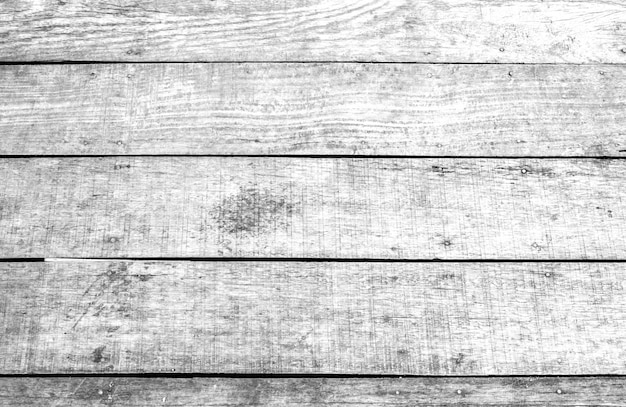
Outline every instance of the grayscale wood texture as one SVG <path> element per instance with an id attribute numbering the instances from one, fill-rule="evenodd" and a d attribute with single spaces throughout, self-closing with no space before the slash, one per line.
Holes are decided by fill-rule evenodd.
<path id="1" fill-rule="evenodd" d="M 135 262 L 74 260 L 33 263 L 0 263 L 0 307 L 0 373 L 257 373 L 306 373 L 455 375 L 626 374 L 626 304 L 624 263 L 434 263 L 232 262 Z"/>
<path id="2" fill-rule="evenodd" d="M 146 0 L 112 2 L 107 0 L 84 1 L 74 0 L 9 0 L 0 3 L 0 61 L 7 61 L 374 61 L 447 62 L 584 63 L 592 62 L 626 63 L 626 5 L 621 1 L 595 0 L 554 0 L 550 1 L 520 0 L 463 1 L 459 0 L 300 0 L 285 2 L 270 0 L 247 1 L 235 0 L 157 2 Z"/>
<path id="3" fill-rule="evenodd" d="M 619 159 L 406 159 L 316 158 L 174 157 L 110 157 L 98 158 L 0 159 L 0 258 L 97 257 L 272 257 L 281 258 L 496 259 L 594 260 L 623 259 L 626 254 L 626 204 L 623 193 L 626 188 L 626 161 Z"/>
<path id="4" fill-rule="evenodd" d="M 98 378 L 83 377 L 63 378 L 22 378 L 0 379 L 0 407 L 23 406 L 84 406 L 121 405 L 143 407 L 164 406 L 186 406 L 190 407 L 219 406 L 325 406 L 332 407 L 347 406 L 428 406 L 432 407 L 535 406 L 618 406 L 626 403 L 626 384 L 623 378 L 534 377 L 530 378 L 511 377 L 491 378 L 283 378 L 266 378 L 122 378 L 113 376 Z"/>
<path id="5" fill-rule="evenodd" d="M 116 64 L 104 65 L 0 66 L 0 155 L 105 154 L 248 154 L 296 154 L 447 156 L 626 156 L 626 70 L 623 66 L 535 65 L 291 64 Z"/>

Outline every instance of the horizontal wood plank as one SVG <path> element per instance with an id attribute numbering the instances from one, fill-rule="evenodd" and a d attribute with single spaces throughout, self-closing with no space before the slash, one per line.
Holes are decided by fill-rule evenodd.
<path id="1" fill-rule="evenodd" d="M 478 156 L 626 156 L 626 66 L 533 65 L 293 64 L 118 64 L 104 65 L 0 66 L 0 155 L 155 154 L 286 154 Z"/>
<path id="2" fill-rule="evenodd" d="M 227 378 L 122 378 L 113 376 L 98 378 L 22 378 L 0 379 L 0 406 L 101 406 L 121 403 L 138 407 L 163 405 L 170 406 L 295 406 L 417 406 L 443 407 L 448 406 L 479 407 L 486 406 L 598 406 L 617 406 L 626 403 L 626 384 L 624 378 L 571 378 L 549 377 L 525 378 L 516 377 L 494 378 L 301 378 L 251 379 Z"/>
<path id="3" fill-rule="evenodd" d="M 58 261 L 35 263 L 0 263 L 0 307 L 0 373 L 305 373 L 462 375 L 626 374 L 626 294 L 626 266 L 622 263 L 408 263 L 256 262 L 161 262 Z"/>
<path id="4" fill-rule="evenodd" d="M 0 61 L 7 61 L 369 61 L 575 63 L 597 62 L 626 63 L 626 5 L 619 1 L 593 0 L 554 0 L 547 2 L 528 0 L 461 1 L 457 0 L 357 0 L 300 0 L 287 3 L 270 0 L 247 1 L 237 0 L 155 2 L 151 0 L 113 2 L 106 0 L 85 1 L 75 0 L 15 0 L 0 2 Z"/>
<path id="5" fill-rule="evenodd" d="M 111 157 L 99 158 L 0 159 L 0 258 L 98 257 L 135 257 L 148 258 L 229 257 L 443 259 L 592 259 L 626 259 L 626 201 L 622 198 L 626 185 L 626 161 L 586 159 L 406 159 L 188 157 Z"/>

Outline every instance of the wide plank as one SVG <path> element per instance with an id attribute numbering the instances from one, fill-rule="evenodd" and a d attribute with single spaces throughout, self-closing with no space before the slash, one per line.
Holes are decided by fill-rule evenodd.
<path id="1" fill-rule="evenodd" d="M 621 377 L 585 378 L 575 377 L 544 377 L 522 378 L 518 377 L 488 378 L 286 378 L 122 378 L 114 376 L 101 378 L 85 377 L 61 378 L 20 378 L 0 379 L 0 406 L 82 406 L 123 405 L 140 407 L 167 406 L 321 406 L 335 407 L 344 406 L 417 406 L 444 407 L 451 406 L 468 407 L 497 406 L 507 407 L 540 406 L 618 406 L 626 403 L 626 380 Z"/>
<path id="2" fill-rule="evenodd" d="M 554 0 L 547 2 L 535 0 L 356 0 L 299 0 L 290 2 L 233 0 L 156 2 L 151 0 L 117 1 L 103 0 L 12 0 L 0 2 L 0 61 L 347 61 L 493 62 L 544 63 L 626 62 L 626 5 L 620 1 L 596 0 Z"/>
<path id="3" fill-rule="evenodd" d="M 215 262 L 75 261 L 0 263 L 0 373 L 291 373 L 461 375 L 626 374 L 626 272 L 624 263 L 469 263 Z"/>
<path id="4" fill-rule="evenodd" d="M 534 65 L 340 64 L 169 64 L 45 65 L 0 66 L 0 155 L 125 155 L 129 154 L 298 155 L 507 156 L 626 156 L 626 70 L 625 66 Z"/>
<path id="5" fill-rule="evenodd" d="M 178 258 L 199 257 L 244 257 L 392 259 L 563 259 L 618 260 L 626 258 L 626 202 L 622 191 L 626 190 L 626 160 L 619 159 L 418 159 L 188 157 L 109 157 L 101 158 L 10 158 L 0 159 L 0 258 L 104 257 Z"/>

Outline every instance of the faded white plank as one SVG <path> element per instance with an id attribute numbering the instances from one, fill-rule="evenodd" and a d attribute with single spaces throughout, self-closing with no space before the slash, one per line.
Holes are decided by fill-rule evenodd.
<path id="1" fill-rule="evenodd" d="M 626 156 L 626 68 L 622 66 L 513 65 L 293 64 L 124 64 L 116 65 L 0 66 L 0 154 L 317 154 L 488 156 Z"/>
<path id="2" fill-rule="evenodd" d="M 626 203 L 623 198 L 626 187 L 626 161 L 585 159 L 370 159 L 328 158 L 113 157 L 97 158 L 0 159 L 0 256 L 5 258 L 82 257 L 230 257 L 464 259 L 626 259 Z"/>
<path id="3" fill-rule="evenodd" d="M 0 316 L 0 373 L 142 372 L 163 373 L 320 373 L 449 375 L 626 374 L 626 324 L 625 266 L 620 263 L 381 263 L 199 262 L 115 262 L 63 261 L 40 263 L 0 263 L 0 291 L 3 295 Z"/>
<path id="4" fill-rule="evenodd" d="M 234 0 L 157 2 L 149 0 L 126 1 L 34 0 L 12 0 L 0 2 L 0 61 L 49 60 L 116 61 L 372 61 L 578 63 L 593 62 L 626 63 L 626 5 L 620 1 L 596 0 L 573 1 L 499 0 L 484 1 L 438 0 L 300 0 L 288 2 L 269 0 L 248 1 Z"/>
<path id="5" fill-rule="evenodd" d="M 455 406 L 471 407 L 494 406 L 610 406 L 623 405 L 626 401 L 626 386 L 623 378 L 561 378 L 557 377 L 515 378 L 362 378 L 356 379 L 334 378 L 292 378 L 256 379 L 220 378 L 121 378 L 113 376 L 98 378 L 22 378 L 0 379 L 0 406 L 97 406 L 121 403 L 138 407 L 159 405 L 176 406 L 320 406 L 430 406 L 434 407 Z"/>

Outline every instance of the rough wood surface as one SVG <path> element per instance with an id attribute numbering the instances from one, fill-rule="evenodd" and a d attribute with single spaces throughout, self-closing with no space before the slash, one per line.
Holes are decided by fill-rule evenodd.
<path id="1" fill-rule="evenodd" d="M 497 65 L 315 64 L 123 64 L 113 65 L 0 66 L 0 155 L 47 154 L 303 154 L 510 156 L 626 156 L 626 68 L 622 66 Z"/>
<path id="2" fill-rule="evenodd" d="M 619 263 L 421 263 L 243 262 L 160 262 L 56 261 L 36 263 L 0 263 L 0 373 L 144 372 L 153 373 L 315 373 L 461 375 L 562 374 L 626 374 L 626 294 L 626 265 Z"/>
<path id="3" fill-rule="evenodd" d="M 111 157 L 99 158 L 0 159 L 0 256 L 6 258 L 97 257 L 256 257 L 313 258 L 478 259 L 626 259 L 626 200 L 626 161 L 621 159 L 405 159 L 186 157 Z"/>
<path id="4" fill-rule="evenodd" d="M 152 0 L 115 1 L 105 0 L 10 0 L 0 2 L 0 61 L 35 61 L 58 60 L 95 61 L 343 61 L 509 62 L 576 63 L 593 62 L 626 63 L 626 6 L 623 1 L 605 0 L 494 0 L 488 1 L 466 0 L 301 0 L 286 2 L 271 0 L 244 1 L 234 0 L 157 2 Z"/>
<path id="5" fill-rule="evenodd" d="M 626 381 L 622 378 L 570 378 L 548 377 L 526 378 L 513 377 L 495 378 L 366 378 L 355 379 L 337 378 L 302 378 L 250 379 L 228 378 L 121 378 L 117 377 L 87 378 L 22 378 L 0 379 L 0 406 L 99 406 L 103 405 L 155 406 L 159 405 L 172 406 L 321 406 L 428 406 L 433 407 L 456 406 L 470 407 L 489 406 L 620 406 L 626 404 Z"/>

